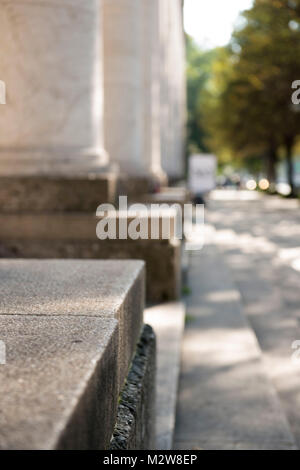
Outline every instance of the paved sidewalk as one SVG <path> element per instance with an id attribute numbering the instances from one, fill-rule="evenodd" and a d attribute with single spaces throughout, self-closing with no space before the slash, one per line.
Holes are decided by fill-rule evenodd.
<path id="1" fill-rule="evenodd" d="M 189 274 L 191 293 L 188 299 L 187 312 L 187 323 L 184 337 L 175 434 L 175 448 L 180 449 L 291 449 L 296 448 L 293 437 L 276 393 L 266 373 L 256 338 L 246 319 L 242 307 L 240 295 L 227 268 L 222 254 L 214 242 L 199 252 L 190 252 L 191 264 Z"/>
<path id="2" fill-rule="evenodd" d="M 266 196 L 255 200 L 237 201 L 233 193 L 231 201 L 217 200 L 210 202 L 207 217 L 217 230 L 216 242 L 241 294 L 243 309 L 257 337 L 262 352 L 266 370 L 269 377 L 276 389 L 299 448 L 300 446 L 300 362 L 294 363 L 291 358 L 293 352 L 292 343 L 300 338 L 300 207 L 298 201 Z"/>

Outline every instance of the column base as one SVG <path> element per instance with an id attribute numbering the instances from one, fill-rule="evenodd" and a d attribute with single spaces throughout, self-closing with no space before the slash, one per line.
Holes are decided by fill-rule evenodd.
<path id="1" fill-rule="evenodd" d="M 146 261 L 146 274 L 147 298 L 148 302 L 160 302 L 179 299 L 181 286 L 181 257 L 182 251 L 181 242 L 172 237 L 169 239 L 127 240 L 99 240 L 96 235 L 96 227 L 99 220 L 94 214 L 73 213 L 59 214 L 0 214 L 0 224 L 2 228 L 0 236 L 0 255 L 9 258 L 13 257 L 47 259 L 53 258 L 64 259 L 137 259 Z M 167 210 L 164 217 L 170 218 Z"/>
<path id="2" fill-rule="evenodd" d="M 35 212 L 33 213 L 50 212 L 67 212 L 71 211 L 78 212 L 95 212 L 99 205 L 106 202 L 113 203 L 115 200 L 117 176 L 115 172 L 102 170 L 97 172 L 81 173 L 76 174 L 58 173 L 46 174 L 7 176 L 0 176 L 0 212 L 4 213 Z"/>
<path id="3" fill-rule="evenodd" d="M 129 201 L 134 202 L 140 200 L 143 195 L 148 194 L 152 194 L 158 192 L 161 187 L 167 185 L 167 179 L 166 175 L 162 172 L 153 173 L 146 176 L 119 175 L 117 189 L 117 195 L 119 196 L 124 195 L 128 197 Z"/>

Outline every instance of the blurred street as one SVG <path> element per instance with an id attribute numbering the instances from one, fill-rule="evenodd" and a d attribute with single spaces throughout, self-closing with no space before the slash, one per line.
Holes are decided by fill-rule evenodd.
<path id="1" fill-rule="evenodd" d="M 202 251 L 191 254 L 191 274 L 190 283 L 192 290 L 187 302 L 187 326 L 184 340 L 175 443 L 178 448 L 231 449 L 270 449 L 293 448 L 293 439 L 300 448 L 300 361 L 292 360 L 295 349 L 291 349 L 293 341 L 300 340 L 300 214 L 298 201 L 263 195 L 257 192 L 229 191 L 213 191 L 208 202 L 206 212 L 206 244 Z"/>

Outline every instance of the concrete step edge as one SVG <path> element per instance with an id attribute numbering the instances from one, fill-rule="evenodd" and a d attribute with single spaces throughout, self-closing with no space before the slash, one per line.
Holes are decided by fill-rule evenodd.
<path id="1" fill-rule="evenodd" d="M 168 450 L 173 448 L 173 443 L 175 424 L 177 396 L 181 356 L 181 347 L 184 329 L 186 307 L 182 301 L 161 304 L 146 309 L 144 317 L 146 323 L 150 324 L 153 328 L 156 334 L 157 340 L 157 372 L 156 415 L 156 448 L 160 450 Z"/>

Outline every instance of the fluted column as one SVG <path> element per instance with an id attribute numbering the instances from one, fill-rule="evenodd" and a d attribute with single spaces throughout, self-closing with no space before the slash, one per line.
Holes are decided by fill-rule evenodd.
<path id="1" fill-rule="evenodd" d="M 164 167 L 170 158 L 171 150 L 171 136 L 172 132 L 171 127 L 171 114 L 170 99 L 171 95 L 170 84 L 170 29 L 170 0 L 160 0 L 160 43 L 161 41 L 160 50 L 160 103 L 161 139 L 161 158 L 162 166 Z"/>
<path id="2" fill-rule="evenodd" d="M 159 0 L 103 0 L 104 12 L 104 33 L 105 121 L 105 144 L 113 162 L 118 164 L 122 174 L 135 177 L 146 177 L 161 176 L 162 172 L 160 164 L 159 79 Z"/>
<path id="3" fill-rule="evenodd" d="M 0 108 L 0 173 L 23 173 L 88 171 L 97 169 L 108 163 L 107 153 L 103 149 L 103 107 L 101 11 L 98 0 L 44 0 L 37 2 L 30 0 L 0 0 L 0 77 L 6 84 L 6 105 Z"/>
<path id="4" fill-rule="evenodd" d="M 147 163 L 143 157 L 143 139 L 142 106 L 143 89 L 142 84 L 142 62 L 143 52 L 141 39 L 142 33 L 142 25 L 141 21 L 142 9 L 141 0 L 103 0 L 104 48 L 104 83 L 105 97 L 104 101 L 105 131 L 105 144 L 113 162 L 118 164 L 122 174 L 135 175 L 145 175 L 148 171 Z"/>
<path id="5" fill-rule="evenodd" d="M 142 0 L 143 4 L 143 29 L 144 65 L 143 69 L 144 97 L 144 115 L 143 119 L 144 125 L 144 154 L 152 173 L 160 180 L 165 180 L 165 174 L 161 167 L 161 136 L 160 105 L 160 65 L 161 51 L 160 28 L 160 0 Z"/>
<path id="6" fill-rule="evenodd" d="M 163 14 L 166 20 L 162 20 L 164 25 L 161 34 L 165 43 L 165 55 L 163 67 L 165 67 L 165 73 L 161 76 L 162 85 L 167 91 L 162 99 L 165 107 L 165 111 L 161 113 L 162 128 L 165 136 L 162 148 L 162 166 L 171 180 L 183 177 L 184 173 L 184 155 L 185 121 L 186 98 L 185 85 L 185 50 L 183 26 L 182 15 L 182 0 L 162 0 L 164 4 Z"/>

